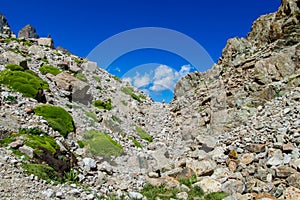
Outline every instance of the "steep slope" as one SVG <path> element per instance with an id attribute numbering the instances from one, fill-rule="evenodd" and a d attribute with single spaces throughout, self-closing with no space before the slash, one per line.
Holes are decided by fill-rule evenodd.
<path id="1" fill-rule="evenodd" d="M 1 198 L 16 199 L 92 199 L 107 198 L 114 193 L 120 199 L 140 199 L 147 195 L 144 191 L 137 193 L 147 184 L 164 187 L 165 194 L 151 194 L 163 198 L 187 199 L 215 192 L 223 192 L 229 195 L 228 199 L 278 199 L 299 199 L 300 194 L 299 185 L 300 170 L 299 161 L 300 78 L 299 63 L 299 0 L 283 0 L 278 12 L 260 17 L 253 25 L 251 33 L 245 38 L 234 38 L 229 40 L 218 63 L 211 70 L 201 73 L 192 73 L 181 79 L 176 86 L 174 99 L 169 105 L 154 102 L 146 95 L 103 70 L 98 68 L 96 63 L 78 57 L 60 48 L 54 49 L 54 44 L 51 38 L 26 37 L 31 34 L 37 36 L 33 27 L 22 29 L 22 38 L 15 38 L 4 16 L 0 15 L 0 80 L 1 84 L 0 109 L 0 139 L 1 143 L 0 154 Z M 172 194 L 168 189 L 175 189 L 176 194 Z"/>

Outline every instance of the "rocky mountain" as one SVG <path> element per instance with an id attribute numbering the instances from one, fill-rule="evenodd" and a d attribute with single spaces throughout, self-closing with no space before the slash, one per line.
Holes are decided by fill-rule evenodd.
<path id="1" fill-rule="evenodd" d="M 169 104 L 153 102 L 149 97 L 127 83 L 97 67 L 96 63 L 79 57 L 62 48 L 54 49 L 53 38 L 39 38 L 34 28 L 30 26 L 21 30 L 17 39 L 11 31 L 4 15 L 0 16 L 0 157 L 0 199 L 181 199 L 300 199 L 300 160 L 299 156 L 300 134 L 300 72 L 299 68 L 300 40 L 300 4 L 298 0 L 283 0 L 279 10 L 275 13 L 262 16 L 253 23 L 252 30 L 246 38 L 237 38 L 229 39 L 217 64 L 206 72 L 189 74 L 176 84 L 174 100 Z"/>

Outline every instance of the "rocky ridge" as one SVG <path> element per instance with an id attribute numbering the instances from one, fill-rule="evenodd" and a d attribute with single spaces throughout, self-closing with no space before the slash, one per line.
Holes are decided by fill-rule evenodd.
<path id="1" fill-rule="evenodd" d="M 28 98 L 1 85 L 1 118 L 0 137 L 4 138 L 11 133 L 16 133 L 19 128 L 39 128 L 55 139 L 62 149 L 67 149 L 77 156 L 78 183 L 50 184 L 34 175 L 27 176 L 21 167 L 24 159 L 13 154 L 13 146 L 23 149 L 26 145 L 14 143 L 7 147 L 1 147 L 0 174 L 1 189 L 0 197 L 10 199 L 94 199 L 116 194 L 118 198 L 145 198 L 139 192 L 147 182 L 153 185 L 164 185 L 170 188 L 179 188 L 181 192 L 177 198 L 187 199 L 190 188 L 178 181 L 182 178 L 191 178 L 196 176 L 196 180 L 192 187 L 200 187 L 206 193 L 222 191 L 230 195 L 225 199 L 299 199 L 300 194 L 299 129 L 300 110 L 299 63 L 299 1 L 284 0 L 278 12 L 260 17 L 253 25 L 251 33 L 244 39 L 235 38 L 229 40 L 218 63 L 208 72 L 189 74 L 177 83 L 175 91 L 175 99 L 168 105 L 153 102 L 149 97 L 137 98 L 142 93 L 101 69 L 94 63 L 54 48 L 52 38 L 14 38 L 8 28 L 7 20 L 1 16 L 5 29 L 1 29 L 0 62 L 0 71 L 4 71 L 7 64 L 18 64 L 31 70 L 49 84 L 49 90 L 45 91 L 48 104 L 59 105 L 72 114 L 77 133 L 70 133 L 66 139 L 51 128 L 43 118 L 33 114 L 31 110 L 41 103 L 32 98 Z M 96 130 L 107 133 L 115 141 L 123 147 L 123 154 L 118 157 L 107 158 L 91 154 L 88 148 L 81 148 L 77 142 L 85 139 L 83 134 L 90 130 Z M 44 74 L 38 69 L 44 65 L 55 66 L 64 72 L 55 75 L 48 73 Z M 135 126 L 141 127 L 152 136 L 153 142 L 140 139 Z M 95 100 L 112 103 L 113 108 L 109 110 L 96 108 L 93 104 Z M 130 138 L 136 139 L 144 148 L 138 148 Z M 132 88 L 131 95 L 124 93 L 124 88 Z M 8 97 L 14 97 L 16 103 L 12 103 Z"/>

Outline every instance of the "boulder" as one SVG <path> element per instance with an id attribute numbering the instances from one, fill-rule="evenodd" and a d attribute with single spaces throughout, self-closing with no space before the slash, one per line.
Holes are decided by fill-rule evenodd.
<path id="1" fill-rule="evenodd" d="M 66 72 L 62 72 L 54 77 L 53 79 L 58 88 L 63 89 L 61 90 L 69 91 L 72 93 L 71 98 L 74 101 L 78 101 L 85 104 L 89 102 L 91 99 L 91 95 L 87 94 L 88 90 L 90 86 L 86 83 L 78 79 Z"/>
<path id="2" fill-rule="evenodd" d="M 36 39 L 40 37 L 38 35 L 35 28 L 29 24 L 27 25 L 21 29 L 18 33 L 18 38 L 23 38 L 27 39 L 30 38 L 34 38 Z"/>
<path id="3" fill-rule="evenodd" d="M 37 38 L 38 44 L 38 45 L 43 46 L 47 46 L 53 49 L 54 47 L 54 43 L 52 39 L 53 38 L 39 38 L 38 40 Z"/>

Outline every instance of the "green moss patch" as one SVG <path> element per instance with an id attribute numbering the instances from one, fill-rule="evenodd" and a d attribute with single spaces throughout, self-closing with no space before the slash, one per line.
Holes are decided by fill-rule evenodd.
<path id="1" fill-rule="evenodd" d="M 160 198 L 158 199 L 167 200 L 172 199 L 170 198 L 176 199 L 176 194 L 180 192 L 179 190 L 175 188 L 171 189 L 166 189 L 163 185 L 159 186 L 155 186 L 148 184 L 146 184 L 140 193 L 147 197 L 148 200 L 156 200 L 158 196 Z"/>
<path id="2" fill-rule="evenodd" d="M 130 137 L 127 138 L 130 139 L 134 144 L 137 148 L 143 148 L 143 146 L 134 138 L 130 136 Z"/>
<path id="3" fill-rule="evenodd" d="M 142 99 L 146 99 L 146 96 L 142 94 L 138 96 L 138 95 L 134 93 L 134 89 L 131 87 L 125 87 L 121 88 L 121 91 L 126 94 L 130 96 L 134 99 L 139 102 L 142 102 L 141 98 Z"/>
<path id="4" fill-rule="evenodd" d="M 208 194 L 203 198 L 206 200 L 221 200 L 227 197 L 228 195 L 228 194 L 221 192 L 215 192 L 213 193 Z"/>
<path id="5" fill-rule="evenodd" d="M 24 71 L 24 68 L 21 66 L 14 64 L 7 64 L 5 68 L 10 70 L 13 71 Z"/>
<path id="6" fill-rule="evenodd" d="M 111 110 L 112 108 L 112 102 L 110 98 L 108 101 L 104 102 L 105 101 L 98 100 L 94 101 L 94 106 L 100 109 Z"/>
<path id="7" fill-rule="evenodd" d="M 145 130 L 138 126 L 136 126 L 135 129 L 140 138 L 147 141 L 152 142 L 153 140 L 152 136 L 147 132 Z"/>
<path id="8" fill-rule="evenodd" d="M 14 90 L 21 93 L 26 97 L 34 98 L 38 92 L 38 90 L 41 86 L 42 84 L 43 89 L 49 89 L 48 83 L 44 81 L 36 75 L 32 71 L 28 70 L 24 71 L 17 71 L 5 70 L 1 72 L 0 73 L 0 84 L 2 84 L 12 88 Z"/>
<path id="9" fill-rule="evenodd" d="M 74 76 L 78 79 L 82 81 L 87 82 L 87 79 L 85 75 L 81 73 L 76 73 Z"/>
<path id="10" fill-rule="evenodd" d="M 72 116 L 65 110 L 63 108 L 56 106 L 48 105 L 44 104 L 42 105 L 36 106 L 34 109 L 34 113 L 37 115 L 41 116 L 46 120 L 47 120 L 52 129 L 61 132 L 59 133 L 65 137 L 67 137 L 68 133 L 73 131 L 76 129 L 75 128 Z"/>
<path id="11" fill-rule="evenodd" d="M 24 163 L 22 166 L 25 171 L 26 174 L 30 175 L 32 174 L 39 177 L 41 179 L 43 179 L 49 182 L 52 180 L 57 180 L 57 178 L 55 170 L 51 167 L 47 165 L 37 164 L 32 164 Z"/>
<path id="12" fill-rule="evenodd" d="M 41 67 L 40 66 L 39 71 L 44 75 L 48 73 L 55 75 L 55 76 L 59 74 L 60 72 L 61 74 L 61 70 L 60 70 L 57 68 L 53 66 L 52 66 L 45 65 Z"/>
<path id="13" fill-rule="evenodd" d="M 90 150 L 90 152 L 98 156 L 108 157 L 113 156 L 120 156 L 123 152 L 123 150 L 122 146 L 112 139 L 108 134 L 100 132 L 94 131 L 90 131 L 85 134 L 84 135 L 84 140 L 83 142 L 85 147 Z"/>

